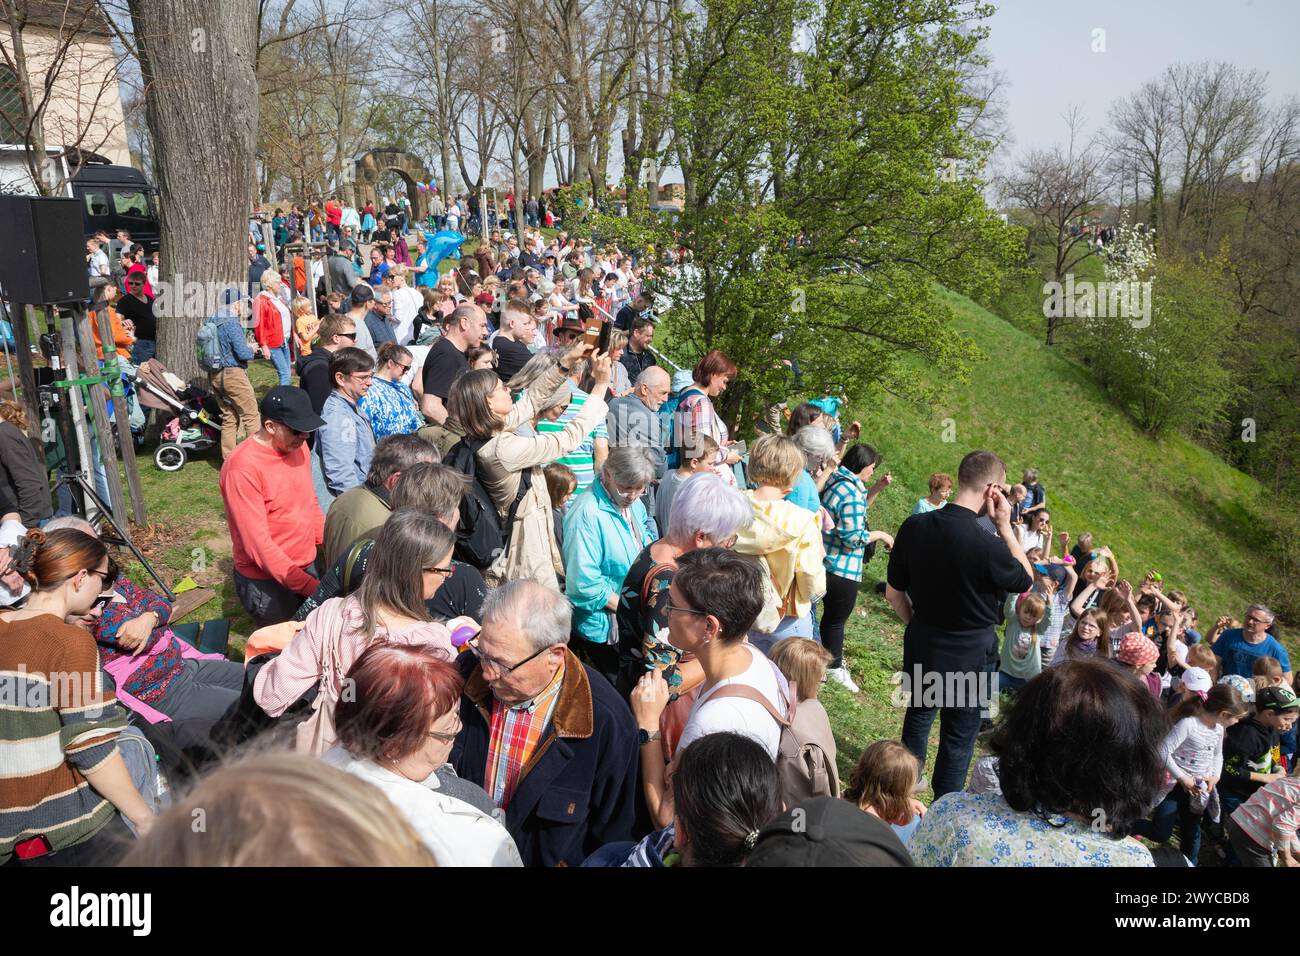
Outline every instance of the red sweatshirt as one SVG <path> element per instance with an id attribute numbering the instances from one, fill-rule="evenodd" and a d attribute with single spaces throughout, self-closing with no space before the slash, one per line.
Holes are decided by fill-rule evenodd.
<path id="1" fill-rule="evenodd" d="M 316 501 L 307 444 L 284 456 L 251 437 L 240 443 L 221 468 L 219 483 L 232 539 L 234 567 L 242 576 L 256 580 L 273 579 L 299 595 L 310 596 L 318 586 L 318 580 L 301 570 L 315 561 L 317 546 L 323 542 L 324 517 Z"/>

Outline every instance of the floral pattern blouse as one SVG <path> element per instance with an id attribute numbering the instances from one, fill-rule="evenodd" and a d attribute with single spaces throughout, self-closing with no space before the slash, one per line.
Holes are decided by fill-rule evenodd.
<path id="1" fill-rule="evenodd" d="M 1078 821 L 1057 815 L 1046 819 L 1010 808 L 1001 794 L 954 792 L 936 800 L 922 819 L 912 839 L 911 852 L 915 865 L 935 867 L 1007 866 L 1038 867 L 1154 867 L 1150 852 L 1134 838 L 1117 839 Z"/>
<path id="2" fill-rule="evenodd" d="M 360 398 L 357 408 L 370 420 L 376 443 L 391 434 L 411 434 L 425 425 L 410 387 L 401 382 L 374 378 L 370 389 Z"/>

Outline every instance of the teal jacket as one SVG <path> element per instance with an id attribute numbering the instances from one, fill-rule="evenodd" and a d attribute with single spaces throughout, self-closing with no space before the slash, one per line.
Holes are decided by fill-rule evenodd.
<path id="1" fill-rule="evenodd" d="M 632 505 L 630 515 L 636 534 L 610 499 L 601 481 L 598 477 L 572 504 L 564 518 L 563 553 L 565 572 L 565 591 L 573 606 L 573 631 L 584 639 L 597 643 L 608 643 L 613 638 L 611 624 L 613 614 L 605 610 L 610 593 L 618 593 L 631 566 L 642 549 L 655 538 L 645 505 L 639 500 Z"/>

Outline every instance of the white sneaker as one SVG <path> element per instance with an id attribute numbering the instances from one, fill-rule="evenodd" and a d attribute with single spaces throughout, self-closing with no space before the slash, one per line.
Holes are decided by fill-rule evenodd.
<path id="1" fill-rule="evenodd" d="M 860 688 L 853 680 L 846 666 L 842 666 L 835 668 L 827 668 L 826 673 L 828 678 L 838 683 L 853 693 L 860 693 Z"/>

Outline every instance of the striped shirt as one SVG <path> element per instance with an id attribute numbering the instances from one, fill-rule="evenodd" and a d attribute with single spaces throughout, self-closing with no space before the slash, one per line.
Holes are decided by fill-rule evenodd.
<path id="1" fill-rule="evenodd" d="M 523 770 L 534 754 L 551 718 L 563 680 L 565 669 L 562 663 L 549 685 L 532 699 L 520 704 L 509 706 L 494 698 L 493 703 L 487 763 L 484 789 L 502 809 L 506 808 L 523 775 Z"/>
<path id="2" fill-rule="evenodd" d="M 118 753 L 116 740 L 126 722 L 124 710 L 104 687 L 98 652 L 93 638 L 85 629 L 67 624 L 48 614 L 9 623 L 0 639 L 0 865 L 10 860 L 16 844 L 43 835 L 55 851 L 83 842 L 111 821 L 117 808 L 91 787 L 84 775 Z"/>
<path id="3" fill-rule="evenodd" d="M 603 417 L 587 438 L 570 453 L 559 458 L 556 462 L 568 466 L 574 473 L 577 479 L 577 485 L 569 501 L 575 500 L 595 479 L 594 451 L 594 443 L 596 439 L 608 439 L 608 434 L 606 422 Z M 575 386 L 571 390 L 570 402 L 562 415 L 555 421 L 542 420 L 537 427 L 537 431 L 541 434 L 561 432 L 568 423 L 573 421 L 590 395 Z"/>
<path id="4" fill-rule="evenodd" d="M 855 474 L 840 466 L 822 491 L 822 504 L 830 514 L 834 523 L 832 530 L 823 532 L 823 542 L 826 553 L 824 563 L 828 573 L 857 582 L 862 578 L 865 551 L 870 533 L 867 524 L 866 488 Z"/>
<path id="5" fill-rule="evenodd" d="M 1288 848 L 1293 852 L 1300 851 L 1300 844 L 1296 837 L 1297 826 L 1300 822 L 1300 778 L 1285 777 L 1260 788 L 1232 814 L 1232 818 L 1246 835 L 1262 847 Z"/>

